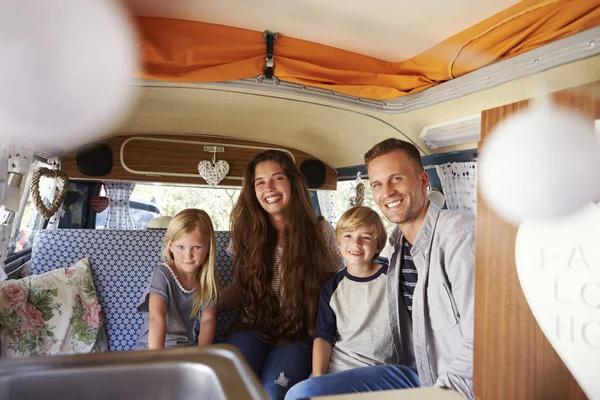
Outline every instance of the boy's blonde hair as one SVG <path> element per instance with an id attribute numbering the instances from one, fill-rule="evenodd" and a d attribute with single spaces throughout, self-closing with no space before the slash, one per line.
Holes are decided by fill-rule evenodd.
<path id="1" fill-rule="evenodd" d="M 189 208 L 177 213 L 171 220 L 168 226 L 164 242 L 162 254 L 163 261 L 168 264 L 171 264 L 175 261 L 173 255 L 169 248 L 170 243 L 196 231 L 209 238 L 209 249 L 205 260 L 196 272 L 197 284 L 191 315 L 193 317 L 197 316 L 201 306 L 205 303 L 216 303 L 219 288 L 218 279 L 215 270 L 216 248 L 216 237 L 211 219 L 205 211 L 198 209 Z"/>
<path id="2" fill-rule="evenodd" d="M 367 227 L 377 244 L 377 252 L 373 258 L 376 258 L 386 245 L 387 233 L 380 216 L 375 211 L 368 207 L 362 206 L 356 206 L 346 211 L 339 220 L 336 226 L 336 240 L 339 243 L 342 232 L 354 231 L 360 228 Z"/>

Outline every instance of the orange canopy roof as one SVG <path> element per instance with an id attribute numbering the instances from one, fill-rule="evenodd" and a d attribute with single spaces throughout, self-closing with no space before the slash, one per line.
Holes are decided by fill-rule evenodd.
<path id="1" fill-rule="evenodd" d="M 279 35 L 274 48 L 275 74 L 280 80 L 327 89 L 354 96 L 379 100 L 391 99 L 418 92 L 498 61 L 512 57 L 593 27 L 600 25 L 600 0 L 524 0 L 412 58 L 401 62 L 386 62 L 359 54 L 323 45 Z M 265 64 L 265 46 L 262 32 L 199 22 L 161 18 L 133 17 L 141 41 L 139 49 L 143 67 L 139 77 L 145 79 L 178 82 L 214 82 L 253 78 L 263 73 Z M 410 40 L 410 38 L 390 38 L 390 40 Z"/>

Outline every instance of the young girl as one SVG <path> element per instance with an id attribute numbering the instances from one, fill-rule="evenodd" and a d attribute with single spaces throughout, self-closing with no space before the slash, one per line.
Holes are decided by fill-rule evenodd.
<path id="1" fill-rule="evenodd" d="M 162 257 L 164 263 L 157 266 L 153 273 L 149 286 L 144 293 L 137 308 L 138 312 L 145 312 L 144 323 L 135 349 L 154 349 L 195 345 L 202 346 L 212 344 L 215 330 L 216 309 L 214 305 L 217 299 L 218 285 L 215 269 L 216 240 L 212 222 L 206 212 L 198 209 L 187 209 L 178 213 L 170 222 L 166 233 Z"/>

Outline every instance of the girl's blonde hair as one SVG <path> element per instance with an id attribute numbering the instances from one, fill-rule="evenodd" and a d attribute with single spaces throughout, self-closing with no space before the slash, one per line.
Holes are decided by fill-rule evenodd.
<path id="1" fill-rule="evenodd" d="M 192 317 L 197 316 L 202 305 L 206 303 L 212 304 L 216 303 L 219 288 L 218 279 L 215 270 L 216 248 L 216 237 L 212 222 L 207 213 L 203 210 L 190 208 L 177 213 L 170 222 L 165 237 L 162 254 L 163 261 L 168 264 L 174 263 L 174 258 L 172 253 L 169 248 L 170 243 L 196 231 L 203 235 L 208 237 L 209 247 L 206 258 L 196 272 L 197 285 L 191 315 Z"/>
<path id="2" fill-rule="evenodd" d="M 377 252 L 373 258 L 376 258 L 386 245 L 387 233 L 379 215 L 375 211 L 368 207 L 362 206 L 356 206 L 346 211 L 339 220 L 336 226 L 336 239 L 338 243 L 343 232 L 348 232 L 357 230 L 357 229 L 366 227 L 370 232 L 377 244 Z"/>

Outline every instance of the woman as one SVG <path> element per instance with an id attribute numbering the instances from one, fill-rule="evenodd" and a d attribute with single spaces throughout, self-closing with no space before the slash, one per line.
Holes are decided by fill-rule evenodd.
<path id="1" fill-rule="evenodd" d="M 344 266 L 339 256 L 332 225 L 316 216 L 304 178 L 290 157 L 281 151 L 269 150 L 255 156 L 246 168 L 241 194 L 232 212 L 231 224 L 232 240 L 228 249 L 234 256 L 233 283 L 221 292 L 219 309 L 236 308 L 238 316 L 233 333 L 226 342 L 238 347 L 260 380 L 271 399 L 283 399 L 289 388 L 308 377 L 311 371 L 312 336 L 315 328 L 320 287 L 326 278 Z"/>

